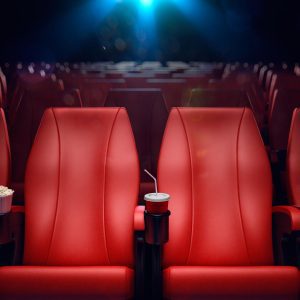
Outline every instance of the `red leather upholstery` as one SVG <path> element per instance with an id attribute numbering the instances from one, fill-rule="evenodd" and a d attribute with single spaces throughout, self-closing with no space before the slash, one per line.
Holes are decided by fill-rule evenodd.
<path id="1" fill-rule="evenodd" d="M 133 288 L 133 271 L 127 267 L 97 267 L 92 266 L 88 267 L 36 267 L 0 267 L 0 293 L 1 299 L 43 299 L 128 299 L 131 297 Z"/>
<path id="2" fill-rule="evenodd" d="M 299 282 L 297 269 L 292 267 L 214 267 L 185 266 L 181 267 L 173 267 L 167 268 L 164 272 L 164 282 L 165 296 L 169 299 L 201 299 L 205 300 L 220 299 L 231 299 L 272 300 L 298 299 L 298 288 Z"/>
<path id="3" fill-rule="evenodd" d="M 171 213 L 170 222 L 170 238 L 164 249 L 164 259 L 163 263 L 165 267 L 187 266 L 216 266 L 216 272 L 211 275 L 212 282 L 206 288 L 210 290 L 210 296 L 214 294 L 214 280 L 219 281 L 221 277 L 217 270 L 222 266 L 230 274 L 232 267 L 247 266 L 269 266 L 273 264 L 271 219 L 272 213 L 272 189 L 271 174 L 267 156 L 252 113 L 249 109 L 177 108 L 171 112 L 165 133 L 160 156 L 158 172 L 159 191 L 171 194 L 171 199 L 169 204 Z M 176 295 L 181 290 L 174 276 L 168 279 L 167 290 L 170 295 Z M 205 275 L 198 279 L 198 273 L 193 272 L 191 276 L 195 276 L 192 282 L 197 282 L 199 293 L 195 292 L 199 298 L 201 289 L 205 290 Z M 239 286 L 238 270 L 236 274 L 231 280 L 235 285 L 240 287 L 240 293 L 247 296 L 246 284 Z M 219 293 L 226 299 L 231 295 L 230 285 L 233 286 L 230 280 Z M 257 290 L 258 295 L 273 296 L 272 289 L 267 288 L 261 293 Z M 268 278 L 271 286 L 277 282 L 277 276 Z M 298 272 L 292 271 L 293 281 L 297 280 Z M 180 278 L 189 287 L 189 280 L 187 275 L 186 279 Z M 262 272 L 257 278 L 263 278 L 265 268 L 261 268 Z M 190 294 L 187 292 L 185 299 L 189 299 Z M 287 292 L 294 295 L 294 289 Z"/>
<path id="4" fill-rule="evenodd" d="M 0 108 L 0 185 L 8 186 L 10 183 L 10 165 L 11 161 L 10 156 L 10 147 L 9 140 L 4 112 L 2 108 Z"/>
<path id="5" fill-rule="evenodd" d="M 293 112 L 295 108 L 300 106 L 300 90 L 286 90 L 282 89 L 276 91 L 271 107 L 269 118 L 269 131 L 270 145 L 272 149 L 277 150 L 287 150 L 289 132 L 292 118 Z"/>
<path id="6" fill-rule="evenodd" d="M 288 178 L 289 198 L 290 203 L 295 206 L 300 207 L 300 109 L 298 108 L 294 110 L 294 111 L 291 123 L 289 138 L 287 156 L 287 174 Z M 300 91 L 299 94 L 300 97 Z M 300 101 L 299 104 L 300 107 Z"/>
<path id="7" fill-rule="evenodd" d="M 132 271 L 128 270 L 133 268 L 133 240 L 134 212 L 137 201 L 139 174 L 138 160 L 133 136 L 126 111 L 119 108 L 62 109 L 49 109 L 45 112 L 28 161 L 25 185 L 25 213 L 26 217 L 25 234 L 24 266 L 19 268 L 11 268 L 0 271 L 0 283 L 8 272 L 11 279 L 15 278 L 17 285 L 9 285 L 5 290 L 7 294 L 15 294 L 15 286 L 20 288 L 19 293 L 33 290 L 37 283 L 30 280 L 30 275 L 40 280 L 40 289 L 34 291 L 41 295 L 53 293 L 73 295 L 78 290 L 79 295 L 93 286 L 87 296 L 95 292 L 97 296 L 106 295 L 115 295 L 125 297 L 132 294 Z M 40 276 L 32 274 L 33 266 L 37 266 Z M 54 267 L 62 267 L 62 275 L 57 271 Z M 24 279 L 27 270 L 29 270 L 29 279 Z M 110 266 L 121 266 L 113 268 L 106 272 Z M 60 285 L 55 288 L 54 283 Z M 93 278 L 91 283 L 88 278 Z M 21 279 L 27 282 L 23 284 Z"/>
<path id="8" fill-rule="evenodd" d="M 170 115 L 162 146 L 158 170 L 159 190 L 171 194 L 170 209 L 173 215 L 170 219 L 170 240 L 165 249 L 165 265 L 233 265 L 272 264 L 271 223 L 271 175 L 267 157 L 255 123 L 251 111 L 247 109 L 217 109 L 185 108 L 173 110 Z M 255 215 L 255 224 L 252 223 Z M 211 250 L 215 249 L 216 255 Z"/>

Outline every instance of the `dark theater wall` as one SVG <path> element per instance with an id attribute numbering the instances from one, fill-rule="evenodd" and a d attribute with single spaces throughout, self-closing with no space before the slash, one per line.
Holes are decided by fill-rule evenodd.
<path id="1" fill-rule="evenodd" d="M 237 60 L 254 61 L 295 61 L 299 60 L 300 45 L 297 41 L 300 33 L 300 19 L 297 15 L 299 8 L 298 1 L 224 0 L 152 0 L 152 5 L 142 5 L 141 0 L 71 0 L 35 1 L 8 0 L 1 4 L 0 32 L 1 38 L 0 61 L 11 60 L 51 60 L 84 60 L 88 61 L 103 60 L 172 60 L 233 61 Z"/>

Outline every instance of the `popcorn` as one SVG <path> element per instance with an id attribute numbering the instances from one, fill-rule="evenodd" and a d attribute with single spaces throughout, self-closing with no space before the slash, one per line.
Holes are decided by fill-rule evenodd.
<path id="1" fill-rule="evenodd" d="M 8 188 L 4 186 L 1 186 L 0 184 L 0 197 L 2 197 L 11 196 L 14 192 L 13 190 Z"/>

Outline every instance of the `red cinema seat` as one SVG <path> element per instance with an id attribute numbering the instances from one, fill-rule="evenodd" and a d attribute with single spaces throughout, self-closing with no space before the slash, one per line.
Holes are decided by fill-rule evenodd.
<path id="1" fill-rule="evenodd" d="M 271 69 L 267 71 L 265 85 L 265 89 L 267 93 L 269 92 L 271 83 L 272 81 L 272 77 L 276 74 L 276 70 L 272 69 Z"/>
<path id="2" fill-rule="evenodd" d="M 296 107 L 300 107 L 300 90 L 291 90 L 281 89 L 275 91 L 273 100 L 269 107 L 268 125 L 269 141 L 270 150 L 273 169 L 273 175 L 276 191 L 275 204 L 287 204 L 288 200 L 286 185 L 286 154 L 288 143 L 288 139 L 289 133 L 293 112 Z"/>
<path id="3" fill-rule="evenodd" d="M 296 107 L 300 107 L 300 90 L 291 90 L 281 89 L 276 91 L 275 90 L 274 98 L 272 102 L 272 106 L 270 107 L 269 118 L 269 124 L 268 122 L 269 130 L 269 135 L 270 145 L 271 149 L 277 152 L 280 151 L 286 151 L 288 142 L 289 131 L 293 112 Z"/>
<path id="4" fill-rule="evenodd" d="M 250 104 L 248 96 L 246 92 L 241 90 L 235 90 L 201 89 L 192 89 L 190 95 L 189 99 L 181 106 L 202 107 L 250 107 Z"/>
<path id="5" fill-rule="evenodd" d="M 286 72 L 282 72 L 273 75 L 271 80 L 269 92 L 268 97 L 269 105 L 272 105 L 272 103 L 274 96 L 276 90 L 283 89 L 295 89 L 293 90 L 299 89 L 300 91 L 300 77 L 293 75 L 295 74 L 290 74 Z"/>
<path id="6" fill-rule="evenodd" d="M 139 174 L 138 160 L 133 136 L 129 120 L 124 108 L 62 109 L 49 109 L 45 112 L 34 143 L 27 166 L 25 189 L 26 200 L 25 209 L 25 244 L 23 266 L 0 266 L 0 299 L 129 299 L 133 297 L 134 281 L 134 259 L 133 250 L 134 226 L 133 217 L 137 201 Z"/>
<path id="7" fill-rule="evenodd" d="M 184 100 L 188 95 L 189 86 L 186 80 L 184 79 L 176 79 L 172 78 L 170 79 L 148 79 L 147 82 L 147 87 L 152 88 L 158 88 L 162 91 L 168 111 L 170 111 L 172 107 L 177 106 L 181 106 L 181 105 Z"/>
<path id="8" fill-rule="evenodd" d="M 262 88 L 261 88 L 255 75 L 248 71 L 234 71 L 226 76 L 224 79 L 217 81 L 212 81 L 208 87 L 208 88 L 212 89 L 233 90 L 244 90 L 247 94 L 256 119 L 260 125 L 263 125 L 265 114 L 266 103 Z"/>
<path id="9" fill-rule="evenodd" d="M 16 80 L 16 86 L 13 93 L 12 98 L 9 104 L 8 113 L 8 121 L 9 127 L 14 124 L 16 117 L 17 119 L 17 114 L 23 100 L 28 93 L 40 93 L 42 92 L 46 94 L 49 92 L 50 93 L 53 91 L 63 91 L 63 85 L 61 81 L 56 79 L 54 75 L 50 76 L 46 75 L 45 77 L 40 76 L 40 74 L 30 74 L 26 72 L 22 72 L 24 73 L 19 74 Z"/>
<path id="10" fill-rule="evenodd" d="M 265 66 L 261 67 L 259 73 L 258 78 L 260 86 L 264 89 L 265 89 L 265 87 L 267 72 L 272 68 L 267 67 L 269 66 L 263 65 Z"/>
<path id="11" fill-rule="evenodd" d="M 139 156 L 141 171 L 140 175 L 141 177 L 140 195 L 142 198 L 144 194 L 154 191 L 153 180 L 143 171 L 147 168 L 151 173 L 156 174 L 158 158 L 165 125 L 168 117 L 168 113 L 161 91 L 158 89 L 129 89 L 111 89 L 106 100 L 105 106 L 115 107 L 119 107 L 121 106 L 126 108 L 131 122 Z"/>
<path id="12" fill-rule="evenodd" d="M 152 79 L 156 77 L 155 76 L 154 74 L 149 72 L 150 73 L 129 73 L 124 76 L 125 81 L 126 79 L 126 84 L 128 88 L 143 88 L 146 84 L 148 79 Z"/>
<path id="13" fill-rule="evenodd" d="M 65 91 L 52 89 L 53 90 L 32 90 L 24 92 L 16 113 L 15 121 L 9 129 L 11 140 L 12 166 L 12 179 L 13 187 L 16 192 L 14 199 L 15 203 L 22 204 L 24 199 L 23 192 L 23 185 L 26 165 L 29 154 L 39 125 L 44 112 L 48 107 L 81 107 L 82 105 L 81 98 L 78 90 Z"/>
<path id="14" fill-rule="evenodd" d="M 207 87 L 210 77 L 209 75 L 203 74 L 198 74 L 190 73 L 192 74 L 186 73 L 180 73 L 176 74 L 173 74 L 173 78 L 178 79 L 184 79 L 189 85 L 189 86 L 202 87 Z"/>
<path id="15" fill-rule="evenodd" d="M 2 108 L 0 108 L 0 185 L 8 186 L 10 182 L 10 164 L 11 160 L 10 155 L 10 147 L 9 140 L 4 112 Z"/>
<path id="16" fill-rule="evenodd" d="M 300 229 L 300 197 L 300 181 L 299 183 L 300 175 L 300 108 L 295 108 L 291 122 L 286 159 L 286 174 L 284 184 L 287 185 L 288 205 L 273 207 L 273 224 L 277 227 L 276 234 L 274 237 L 278 254 L 277 260 L 279 264 L 285 263 L 286 264 L 297 264 L 299 260 L 298 251 L 294 251 L 297 249 L 298 238 Z M 284 245 L 284 248 L 279 246 Z"/>
<path id="17" fill-rule="evenodd" d="M 110 89 L 115 88 L 126 88 L 126 84 L 124 79 L 99 79 L 95 80 L 83 80 L 79 86 L 80 92 L 82 96 L 83 102 L 83 106 L 88 107 L 100 107 L 104 106 L 105 100 L 107 96 Z"/>
<path id="18" fill-rule="evenodd" d="M 258 63 L 254 65 L 253 69 L 253 73 L 258 77 L 260 70 L 263 66 L 263 64 L 262 63 Z"/>
<path id="19" fill-rule="evenodd" d="M 272 244 L 272 186 L 271 173 L 267 155 L 252 113 L 248 108 L 174 108 L 169 117 L 160 154 L 158 173 L 159 190 L 171 194 L 170 207 L 170 230 L 169 241 L 165 246 L 163 255 L 164 277 L 164 296 L 168 299 L 297 299 L 298 295 L 299 276 L 297 267 L 274 266 Z"/>
<path id="20" fill-rule="evenodd" d="M 5 106 L 7 98 L 7 85 L 6 78 L 4 74 L 1 69 L 0 67 L 0 107 Z"/>
<path id="21" fill-rule="evenodd" d="M 300 109 L 296 108 L 294 111 L 291 123 L 288 146 L 287 155 L 287 170 L 289 197 L 290 204 L 300 208 Z"/>
<path id="22" fill-rule="evenodd" d="M 112 88 L 126 88 L 126 84 L 124 79 L 107 79 L 104 74 L 92 74 L 70 73 L 64 73 L 59 75 L 59 76 L 63 81 L 65 87 L 79 89 L 83 102 L 83 106 L 88 107 L 103 107 L 104 103 L 109 90 Z"/>
<path id="23" fill-rule="evenodd" d="M 1 87 L 0 89 L 0 107 L 2 108 L 4 105 L 3 97 Z"/>
<path id="24" fill-rule="evenodd" d="M 64 72 L 58 73 L 58 77 L 63 80 L 64 83 L 66 87 L 71 88 L 78 88 L 82 81 L 87 80 L 101 80 L 105 78 L 105 75 L 96 71 L 91 73 L 90 72 L 82 71 L 80 71 L 85 73 L 79 73 L 79 71 L 72 71 L 69 73 Z"/>
<path id="25" fill-rule="evenodd" d="M 278 66 L 272 69 L 271 69 L 267 72 L 266 81 L 266 95 L 269 96 L 270 96 L 270 92 L 271 86 L 272 85 L 273 93 L 275 89 L 279 87 L 274 86 L 275 81 L 278 80 L 278 76 L 277 79 L 273 79 L 273 77 L 279 75 L 279 77 L 283 76 L 283 78 L 293 77 L 293 75 L 287 65 L 286 64 L 286 68 L 283 68 L 283 66 Z M 285 80 L 286 79 L 283 79 L 283 83 Z"/>
<path id="26" fill-rule="evenodd" d="M 211 89 L 195 89 L 191 90 L 189 99 L 181 106 L 202 107 L 250 107 L 254 114 L 256 120 L 260 129 L 263 127 L 264 112 L 263 105 L 256 105 L 256 102 L 252 99 L 256 97 L 252 92 L 254 90 L 240 88 L 239 86 L 236 86 L 236 89 L 219 88 L 215 87 Z"/>

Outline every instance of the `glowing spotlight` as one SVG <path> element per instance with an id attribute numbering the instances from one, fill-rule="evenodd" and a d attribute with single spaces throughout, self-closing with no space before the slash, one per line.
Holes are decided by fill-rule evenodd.
<path id="1" fill-rule="evenodd" d="M 145 6 L 151 6 L 153 1 L 154 0 L 140 0 L 140 3 Z"/>

